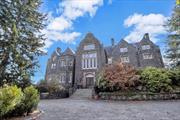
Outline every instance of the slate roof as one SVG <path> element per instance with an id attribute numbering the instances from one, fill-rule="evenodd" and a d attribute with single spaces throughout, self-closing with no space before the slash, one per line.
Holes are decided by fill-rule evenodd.
<path id="1" fill-rule="evenodd" d="M 61 54 L 66 55 L 75 55 L 74 52 L 75 51 L 72 51 L 69 47 Z"/>
<path id="2" fill-rule="evenodd" d="M 115 46 L 107 46 L 109 47 L 105 47 L 104 49 L 106 53 L 107 57 L 111 57 L 112 56 L 112 52 L 113 52 Z"/>

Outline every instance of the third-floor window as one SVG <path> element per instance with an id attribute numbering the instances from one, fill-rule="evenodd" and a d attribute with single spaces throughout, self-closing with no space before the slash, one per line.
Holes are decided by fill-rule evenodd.
<path id="1" fill-rule="evenodd" d="M 120 48 L 120 51 L 121 53 L 128 52 L 128 48 Z"/>
<path id="2" fill-rule="evenodd" d="M 91 50 L 95 49 L 95 45 L 93 44 L 88 44 L 90 45 L 86 45 L 84 46 L 84 50 Z"/>
<path id="3" fill-rule="evenodd" d="M 150 45 L 143 45 L 142 48 L 142 50 L 146 50 L 150 49 Z"/>

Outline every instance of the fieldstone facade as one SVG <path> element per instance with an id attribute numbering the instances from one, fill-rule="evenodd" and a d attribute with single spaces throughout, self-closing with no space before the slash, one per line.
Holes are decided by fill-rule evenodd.
<path id="1" fill-rule="evenodd" d="M 52 81 L 55 81 L 67 88 L 69 88 L 73 86 L 74 84 L 74 73 L 75 69 L 74 71 L 75 56 L 74 52 L 69 48 L 68 48 L 63 52 L 62 53 L 60 48 L 57 48 L 53 53 L 51 56 L 51 57 L 48 61 L 46 70 L 46 74 L 45 79 L 47 82 L 48 83 Z"/>
<path id="2" fill-rule="evenodd" d="M 112 45 L 107 47 L 103 47 L 103 46 L 98 39 L 94 37 L 93 33 L 88 33 L 85 37 L 80 43 L 77 49 L 77 50 L 75 55 L 72 50 L 69 48 L 63 53 L 62 54 L 60 48 L 56 48 L 58 49 L 53 53 L 51 57 L 48 61 L 46 73 L 46 78 L 47 82 L 53 80 L 51 79 L 55 79 L 57 80 L 63 85 L 68 87 L 72 86 L 79 87 L 88 88 L 93 86 L 95 82 L 95 77 L 96 79 L 97 75 L 106 64 L 111 64 L 114 62 L 124 62 L 128 64 L 130 64 L 137 68 L 143 68 L 149 66 L 160 67 L 164 67 L 163 61 L 162 58 L 159 47 L 152 42 L 149 38 L 149 37 L 148 33 L 146 33 L 140 42 L 131 44 L 122 39 L 119 43 L 115 45 L 113 38 L 112 41 Z"/>

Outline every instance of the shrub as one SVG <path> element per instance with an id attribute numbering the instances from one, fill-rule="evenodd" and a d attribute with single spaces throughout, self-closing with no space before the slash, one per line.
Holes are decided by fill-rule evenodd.
<path id="1" fill-rule="evenodd" d="M 24 90 L 25 99 L 24 99 L 23 103 L 27 105 L 24 106 L 26 106 L 26 110 L 25 111 L 29 113 L 30 112 L 32 112 L 32 110 L 36 109 L 40 98 L 39 99 L 39 94 L 37 89 L 36 89 L 32 86 L 28 86 L 30 87 L 26 87 Z"/>
<path id="2" fill-rule="evenodd" d="M 3 117 L 4 116 L 9 112 L 15 109 L 15 106 L 20 103 L 23 97 L 23 94 L 20 88 L 17 88 L 17 86 L 5 86 L 2 88 L 0 88 L 0 117 Z"/>
<path id="3" fill-rule="evenodd" d="M 37 89 L 38 89 L 40 93 L 47 92 L 48 92 L 48 88 L 47 84 L 45 80 L 41 80 L 37 85 Z"/>
<path id="4" fill-rule="evenodd" d="M 137 75 L 137 71 L 131 66 L 127 64 L 121 63 L 115 63 L 111 65 L 107 65 L 104 69 L 102 73 L 98 76 L 96 84 L 95 89 L 99 88 L 102 91 L 110 91 L 125 90 L 129 90 L 131 89 L 138 84 L 139 80 L 139 76 Z"/>
<path id="5" fill-rule="evenodd" d="M 28 86 L 30 87 L 26 87 L 23 92 L 24 92 L 24 95 L 20 103 L 16 105 L 15 109 L 10 113 L 9 113 L 10 115 L 17 116 L 22 115 L 26 113 L 27 114 L 31 112 L 36 109 L 39 101 L 39 97 L 38 90 L 33 87 L 34 86 Z"/>
<path id="6" fill-rule="evenodd" d="M 148 67 L 146 68 L 145 68 L 141 74 L 141 79 L 143 84 L 146 88 L 148 91 L 153 92 L 170 92 L 172 89 L 171 79 L 169 79 L 168 72 L 166 70 L 152 67 Z"/>
<path id="7" fill-rule="evenodd" d="M 52 81 L 48 83 L 47 87 L 50 94 L 57 93 L 65 90 L 66 89 L 55 80 L 52 80 Z"/>
<path id="8" fill-rule="evenodd" d="M 178 86 L 180 86 L 180 69 L 172 69 L 174 70 L 169 70 L 168 74 L 170 79 L 172 80 L 172 84 Z"/>

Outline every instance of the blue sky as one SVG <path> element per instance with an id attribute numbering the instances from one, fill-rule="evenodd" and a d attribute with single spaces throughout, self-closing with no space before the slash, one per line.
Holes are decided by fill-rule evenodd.
<path id="1" fill-rule="evenodd" d="M 152 41 L 159 45 L 164 52 L 164 46 L 163 44 L 166 38 L 167 33 L 165 27 L 163 26 L 172 13 L 172 10 L 175 4 L 175 0 L 67 0 L 63 1 L 59 0 L 43 0 L 43 3 L 40 9 L 41 12 L 48 14 L 48 19 L 47 26 L 42 32 L 46 35 L 47 39 L 45 43 L 46 44 L 43 50 L 47 51 L 48 55 L 39 57 L 40 64 L 40 68 L 36 70 L 36 74 L 33 78 L 33 81 L 37 81 L 44 78 L 47 61 L 48 59 L 56 48 L 59 47 L 64 51 L 68 47 L 72 48 L 75 51 L 79 43 L 83 38 L 87 32 L 91 32 L 106 46 L 110 45 L 110 39 L 114 38 L 117 44 L 122 38 L 130 42 L 135 42 L 139 41 L 144 33 L 149 32 Z"/>

